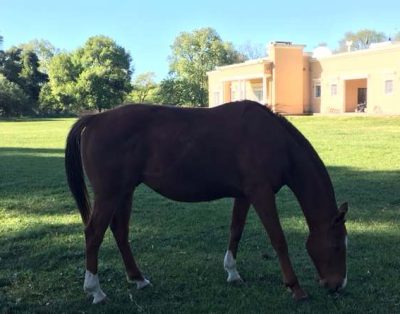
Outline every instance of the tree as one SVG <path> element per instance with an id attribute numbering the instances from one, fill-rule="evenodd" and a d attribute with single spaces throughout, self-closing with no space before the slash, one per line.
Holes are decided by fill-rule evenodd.
<path id="1" fill-rule="evenodd" d="M 107 109 L 120 104 L 131 89 L 130 83 L 132 71 L 130 64 L 131 58 L 124 48 L 120 47 L 110 38 L 103 36 L 90 37 L 83 48 L 79 49 L 76 53 L 77 58 L 82 70 L 77 80 L 77 89 L 79 100 L 83 102 L 89 109 L 96 109 L 100 111 Z"/>
<path id="2" fill-rule="evenodd" d="M 54 56 L 49 66 L 50 86 L 51 92 L 58 101 L 62 104 L 64 108 L 72 110 L 88 109 L 101 111 L 112 107 L 121 103 L 131 89 L 130 81 L 132 72 L 130 55 L 123 48 L 119 46 L 110 38 L 103 36 L 96 36 L 88 39 L 84 46 L 71 53 L 64 53 Z"/>
<path id="3" fill-rule="evenodd" d="M 39 71 L 39 61 L 37 56 L 33 51 L 25 50 L 15 47 L 13 47 L 4 52 L 0 52 L 0 72 L 10 81 L 20 86 L 28 97 L 32 107 L 36 106 L 39 96 L 40 90 L 43 85 L 48 79 L 47 75 Z"/>
<path id="4" fill-rule="evenodd" d="M 0 115 L 5 116 L 10 116 L 23 114 L 30 113 L 30 109 L 28 96 L 24 92 L 21 87 L 14 83 L 8 80 L 4 75 L 0 74 Z"/>
<path id="5" fill-rule="evenodd" d="M 49 41 L 45 40 L 40 40 L 36 39 L 26 43 L 22 44 L 18 47 L 20 48 L 27 51 L 32 51 L 38 56 L 40 65 L 39 68 L 40 71 L 47 74 L 50 61 L 58 52 L 59 54 L 59 50 L 54 47 Z"/>
<path id="6" fill-rule="evenodd" d="M 50 83 L 46 83 L 42 88 L 39 97 L 39 112 L 46 114 L 50 114 L 54 113 L 56 114 L 69 110 L 66 110 L 67 106 L 63 105 L 63 103 L 56 96 L 53 92 Z"/>
<path id="7" fill-rule="evenodd" d="M 41 97 L 41 101 L 45 102 L 39 107 L 46 108 L 46 112 L 53 107 L 55 109 L 61 107 L 65 111 L 75 110 L 80 106 L 76 90 L 76 82 L 79 75 L 82 70 L 77 59 L 72 55 L 74 54 L 65 52 L 57 55 L 52 58 L 48 68 L 49 74 L 49 83 L 42 92 L 44 93 Z"/>
<path id="8" fill-rule="evenodd" d="M 39 59 L 35 52 L 27 50 L 22 50 L 21 56 L 21 60 L 22 66 L 19 76 L 22 81 L 20 85 L 24 90 L 32 102 L 36 103 L 38 101 L 40 90 L 44 83 L 48 81 L 48 74 L 42 73 L 39 69 Z"/>
<path id="9" fill-rule="evenodd" d="M 177 106 L 184 104 L 182 102 L 183 97 L 182 96 L 182 88 L 180 87 L 178 79 L 175 78 L 171 76 L 162 80 L 160 83 L 157 95 L 157 98 L 160 103 Z"/>
<path id="10" fill-rule="evenodd" d="M 0 73 L 5 76 L 8 80 L 17 84 L 21 84 L 20 80 L 19 75 L 22 69 L 21 58 L 21 50 L 14 47 L 6 51 L 0 51 Z"/>
<path id="11" fill-rule="evenodd" d="M 235 50 L 230 42 L 223 42 L 215 30 L 211 28 L 201 28 L 190 33 L 186 32 L 181 33 L 175 40 L 171 47 L 172 51 L 170 58 L 170 71 L 179 80 L 187 85 L 192 86 L 191 90 L 185 91 L 189 94 L 184 97 L 191 100 L 189 104 L 193 106 L 208 106 L 208 95 L 207 72 L 212 70 L 217 66 L 225 65 L 240 62 L 244 60 L 243 56 Z"/>
<path id="12" fill-rule="evenodd" d="M 265 47 L 261 44 L 255 44 L 249 41 L 247 41 L 247 42 L 239 46 L 238 49 L 239 53 L 243 56 L 243 58 L 247 60 L 251 60 L 266 57 L 266 51 Z"/>
<path id="13" fill-rule="evenodd" d="M 128 99 L 130 101 L 141 103 L 148 101 L 155 101 L 155 93 L 157 88 L 157 84 L 155 82 L 155 72 L 146 72 L 138 75 L 135 79 L 133 83 L 133 91 L 129 94 Z"/>
<path id="14" fill-rule="evenodd" d="M 171 75 L 160 82 L 156 97 L 157 101 L 161 103 L 170 105 L 177 106 L 191 105 L 196 104 L 196 97 L 199 93 L 198 88 L 200 87 L 194 83 L 184 78 L 178 78 L 175 76 Z"/>
<path id="15" fill-rule="evenodd" d="M 364 49 L 368 48 L 371 43 L 383 42 L 387 40 L 387 36 L 382 32 L 378 32 L 374 30 L 368 29 L 363 29 L 356 32 L 357 33 L 349 32 L 345 33 L 344 38 L 339 41 L 339 47 L 338 51 L 340 52 L 347 51 L 347 42 L 351 42 L 351 46 L 352 50 L 357 50 Z"/>

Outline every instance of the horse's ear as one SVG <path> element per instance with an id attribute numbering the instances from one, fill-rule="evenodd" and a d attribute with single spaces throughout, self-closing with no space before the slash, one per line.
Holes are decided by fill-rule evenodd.
<path id="1" fill-rule="evenodd" d="M 344 223 L 345 221 L 345 216 L 348 210 L 348 203 L 346 202 L 339 207 L 338 212 L 338 213 L 334 219 L 333 218 L 332 225 L 335 225 L 340 223 Z"/>

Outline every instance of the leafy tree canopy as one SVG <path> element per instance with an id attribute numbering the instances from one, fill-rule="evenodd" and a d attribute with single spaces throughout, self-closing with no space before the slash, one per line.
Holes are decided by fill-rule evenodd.
<path id="1" fill-rule="evenodd" d="M 54 56 L 49 66 L 49 71 L 51 92 L 58 101 L 62 103 L 64 107 L 75 110 L 84 109 L 89 109 L 101 111 L 112 107 L 122 102 L 127 93 L 131 90 L 130 80 L 133 69 L 131 66 L 131 58 L 124 48 L 120 47 L 110 38 L 103 36 L 96 36 L 88 39 L 84 46 L 71 53 L 62 53 Z"/>
<path id="2" fill-rule="evenodd" d="M 238 52 L 242 55 L 244 59 L 251 60 L 266 57 L 266 49 L 265 45 L 252 43 L 251 41 L 248 41 L 238 47 Z"/>
<path id="3" fill-rule="evenodd" d="M 166 78 L 162 80 L 159 86 L 157 94 L 157 100 L 161 103 L 176 106 L 184 106 L 188 105 L 192 106 L 196 105 L 197 97 L 203 91 L 199 91 L 199 86 L 192 81 L 185 78 L 179 78 L 175 76 L 171 75 Z"/>
<path id="4" fill-rule="evenodd" d="M 140 74 L 136 76 L 135 80 L 133 82 L 133 90 L 129 95 L 127 100 L 140 103 L 151 102 L 157 102 L 155 95 L 158 87 L 155 81 L 155 76 L 156 76 L 154 72 L 146 72 Z"/>
<path id="5" fill-rule="evenodd" d="M 0 74 L 0 115 L 5 116 L 12 116 L 30 113 L 31 109 L 29 105 L 29 101 L 28 97 L 24 92 L 20 86 L 8 80 L 4 75 Z"/>
<path id="6" fill-rule="evenodd" d="M 50 61 L 58 52 L 59 54 L 59 50 L 52 45 L 48 40 L 39 39 L 35 39 L 33 40 L 23 44 L 19 45 L 19 48 L 24 49 L 22 50 L 32 51 L 38 56 L 40 65 L 39 69 L 41 72 L 48 73 L 48 69 Z"/>
<path id="7" fill-rule="evenodd" d="M 389 38 L 382 32 L 380 32 L 370 29 L 363 29 L 356 32 L 349 32 L 345 33 L 344 38 L 339 41 L 339 51 L 347 51 L 347 46 L 346 42 L 352 42 L 351 47 L 352 50 L 357 50 L 364 49 L 368 48 L 371 43 L 376 43 L 385 41 Z"/>
<path id="8" fill-rule="evenodd" d="M 194 87 L 186 92 L 194 97 L 184 97 L 191 100 L 190 104 L 194 106 L 207 106 L 208 99 L 207 72 L 213 70 L 216 66 L 220 66 L 240 62 L 245 59 L 239 52 L 234 49 L 233 45 L 229 42 L 224 42 L 213 28 L 202 28 L 189 33 L 185 32 L 181 33 L 175 40 L 171 47 L 172 53 L 169 59 L 170 63 L 170 70 L 172 74 L 176 74 L 176 79 L 192 83 L 186 84 Z"/>
<path id="9" fill-rule="evenodd" d="M 20 86 L 30 100 L 33 106 L 35 105 L 39 97 L 41 87 L 48 79 L 47 75 L 39 70 L 39 59 L 35 52 L 29 50 L 13 47 L 6 51 L 0 51 L 0 73 L 4 75 L 8 80 Z"/>

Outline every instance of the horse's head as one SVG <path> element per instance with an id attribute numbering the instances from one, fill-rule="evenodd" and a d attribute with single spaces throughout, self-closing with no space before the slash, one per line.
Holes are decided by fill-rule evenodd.
<path id="1" fill-rule="evenodd" d="M 346 256 L 347 246 L 347 234 L 345 226 L 345 215 L 348 209 L 347 203 L 343 203 L 339 208 L 337 214 L 331 222 L 326 226 L 314 232 L 311 232 L 306 244 L 307 250 L 318 272 L 319 278 L 319 283 L 323 286 L 335 291 L 342 289 L 346 286 L 347 282 Z"/>

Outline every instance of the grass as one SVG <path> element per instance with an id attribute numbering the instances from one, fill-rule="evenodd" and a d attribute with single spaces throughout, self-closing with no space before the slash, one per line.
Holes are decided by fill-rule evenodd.
<path id="1" fill-rule="evenodd" d="M 400 313 L 399 251 L 400 223 L 400 117 L 290 117 L 291 121 L 308 137 L 325 162 L 331 175 L 339 202 L 349 201 L 350 209 L 348 216 L 349 246 L 348 258 L 349 280 L 347 289 L 340 295 L 330 295 L 313 281 L 315 271 L 304 249 L 307 228 L 298 205 L 290 191 L 284 188 L 278 195 L 279 212 L 288 241 L 292 260 L 303 287 L 312 296 L 307 303 L 295 303 L 282 285 L 278 261 L 254 212 L 250 213 L 239 251 L 238 267 L 247 284 L 240 286 L 227 286 L 222 262 L 228 238 L 231 200 L 225 199 L 208 203 L 191 204 L 172 202 L 143 187 L 136 190 L 130 237 L 140 267 L 153 283 L 151 288 L 139 291 L 127 284 L 121 259 L 111 235 L 108 231 L 100 252 L 100 281 L 111 302 L 101 306 L 92 306 L 82 291 L 84 268 L 84 249 L 83 226 L 65 182 L 63 163 L 64 138 L 74 119 L 56 119 L 0 122 L 0 313 L 26 312 L 89 313 L 267 313 Z M 270 258 L 261 257 L 266 253 Z"/>

